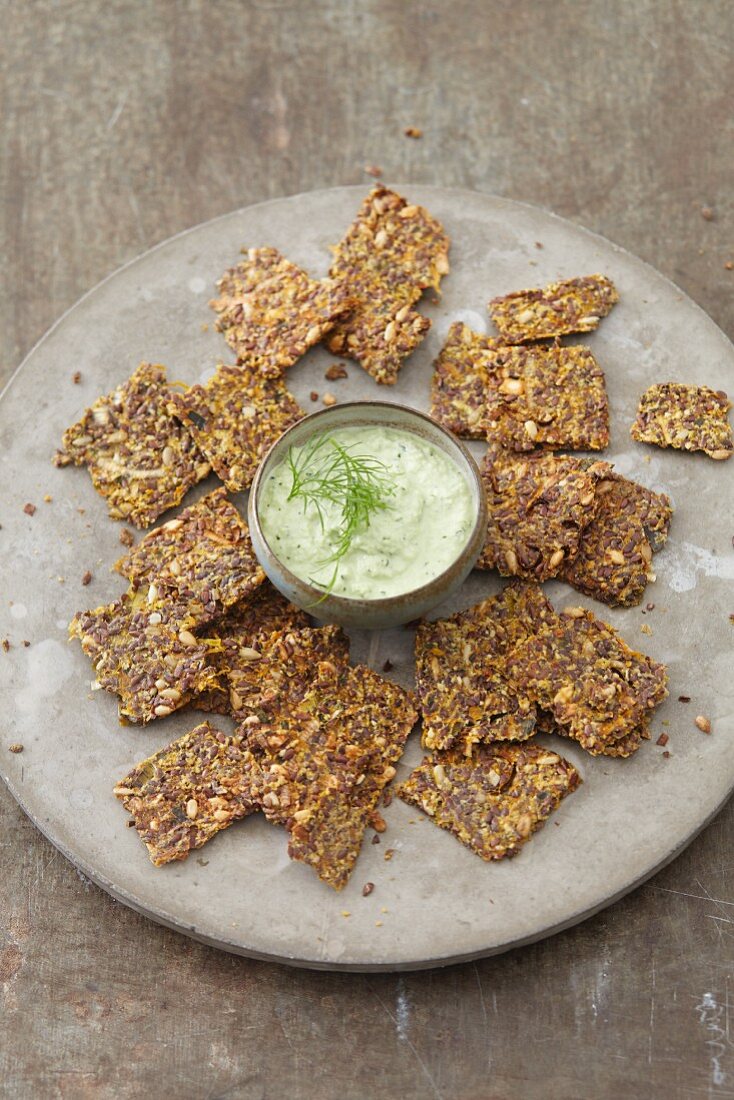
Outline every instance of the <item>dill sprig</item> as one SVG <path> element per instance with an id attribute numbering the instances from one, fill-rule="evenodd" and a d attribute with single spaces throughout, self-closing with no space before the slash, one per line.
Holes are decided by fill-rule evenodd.
<path id="1" fill-rule="evenodd" d="M 289 448 L 288 463 L 292 477 L 292 483 L 288 499 L 302 498 L 304 513 L 309 506 L 316 509 L 322 530 L 326 529 L 323 505 L 328 503 L 340 509 L 341 517 L 334 536 L 334 550 L 320 565 L 335 564 L 334 572 L 325 590 L 325 597 L 333 589 L 341 560 L 348 551 L 356 534 L 368 528 L 373 514 L 388 507 L 388 499 L 394 492 L 394 484 L 388 475 L 388 467 L 373 455 L 354 453 L 354 447 L 343 447 L 332 435 L 323 432 L 314 435 L 300 451 Z"/>

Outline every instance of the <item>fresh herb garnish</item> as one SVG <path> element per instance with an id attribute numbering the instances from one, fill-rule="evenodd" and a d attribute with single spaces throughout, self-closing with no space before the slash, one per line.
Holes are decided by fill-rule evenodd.
<path id="1" fill-rule="evenodd" d="M 388 507 L 388 498 L 393 495 L 395 487 L 386 465 L 374 456 L 354 452 L 354 447 L 343 447 L 331 434 L 321 432 L 312 437 L 299 452 L 290 447 L 288 454 L 288 464 L 293 478 L 288 500 L 302 498 L 304 513 L 309 506 L 316 509 L 322 530 L 325 530 L 324 505 L 328 503 L 341 510 L 340 523 L 334 533 L 334 550 L 320 565 L 335 564 L 334 572 L 325 590 L 324 599 L 334 587 L 341 560 L 348 551 L 356 534 L 368 527 L 373 514 Z"/>

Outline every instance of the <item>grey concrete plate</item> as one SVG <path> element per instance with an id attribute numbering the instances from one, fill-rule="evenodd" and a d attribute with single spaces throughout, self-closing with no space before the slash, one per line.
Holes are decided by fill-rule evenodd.
<path id="1" fill-rule="evenodd" d="M 732 475 L 734 465 L 630 443 L 628 431 L 640 392 L 654 381 L 675 380 L 733 389 L 734 349 L 711 320 L 667 280 L 617 247 L 545 212 L 488 195 L 406 185 L 403 192 L 438 215 L 452 236 L 452 265 L 441 303 L 425 302 L 434 327 L 393 388 L 378 387 L 354 364 L 346 381 L 323 380 L 330 356 L 318 348 L 289 373 L 289 383 L 308 408 L 310 390 L 352 400 L 377 397 L 427 408 L 431 363 L 452 320 L 460 317 L 477 329 L 488 329 L 486 302 L 493 295 L 567 276 L 603 271 L 615 280 L 622 300 L 588 341 L 606 372 L 612 412 L 612 441 L 607 455 L 620 471 L 672 496 L 676 509 L 668 547 L 654 559 L 658 579 L 645 594 L 655 610 L 609 611 L 558 583 L 547 587 L 557 605 L 584 603 L 620 630 L 625 640 L 669 665 L 671 697 L 655 716 L 652 741 L 629 761 L 592 759 L 567 741 L 552 743 L 578 766 L 585 781 L 516 860 L 487 865 L 413 809 L 395 800 L 385 813 L 389 828 L 377 846 L 367 841 L 349 885 L 339 896 L 320 883 L 309 868 L 288 862 L 283 832 L 254 817 L 231 828 L 185 862 L 155 870 L 110 789 L 131 765 L 194 725 L 194 714 L 180 714 L 142 729 L 118 725 L 114 697 L 89 691 L 92 668 L 77 646 L 66 643 L 66 625 L 76 610 L 116 598 L 124 582 L 108 569 L 120 554 L 119 531 L 83 469 L 56 470 L 50 460 L 65 427 L 144 359 L 165 363 L 171 377 L 193 383 L 230 355 L 207 306 L 215 279 L 236 259 L 240 245 L 272 244 L 316 274 L 326 273 L 331 245 L 349 223 L 365 190 L 360 187 L 317 192 L 243 209 L 169 240 L 107 279 L 64 316 L 31 353 L 6 389 L 0 407 L 0 457 L 3 487 L 0 538 L 6 564 L 0 630 L 13 647 L 0 655 L 0 769 L 13 794 L 41 830 L 78 868 L 115 897 L 156 920 L 226 950 L 308 967 L 361 970 L 424 968 L 498 952 L 549 935 L 590 915 L 639 884 L 683 848 L 723 804 L 734 786 L 732 638 Z M 353 655 L 379 669 L 389 657 L 395 678 L 408 685 L 412 676 L 412 632 L 402 629 L 353 636 Z M 474 573 L 446 613 L 499 589 L 498 578 Z M 415 734 L 401 766 L 402 775 L 421 758 Z M 707 737 L 693 725 L 697 714 L 710 716 L 713 732 Z M 668 760 L 654 741 L 662 731 L 670 735 Z M 80 577 L 89 568 L 95 579 L 84 589 Z M 16 740 L 26 747 L 18 756 L 7 750 Z M 369 897 L 361 896 L 366 881 L 376 884 Z M 22 510 L 28 501 L 38 506 L 32 517 Z"/>

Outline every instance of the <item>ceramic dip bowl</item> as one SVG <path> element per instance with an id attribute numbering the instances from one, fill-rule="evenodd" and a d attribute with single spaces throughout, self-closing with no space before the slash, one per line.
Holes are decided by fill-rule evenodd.
<path id="1" fill-rule="evenodd" d="M 485 494 L 476 464 L 470 454 L 454 436 L 425 415 L 402 405 L 377 402 L 354 402 L 322 410 L 308 416 L 284 433 L 261 462 L 253 482 L 248 502 L 248 517 L 254 550 L 269 579 L 289 600 L 321 621 L 357 628 L 378 629 L 395 626 L 417 619 L 451 595 L 464 581 L 477 561 L 486 537 L 487 518 Z M 471 498 L 474 520 L 466 541 L 448 567 L 420 587 L 391 596 L 374 598 L 352 597 L 332 592 L 324 596 L 323 589 L 296 575 L 279 558 L 265 536 L 259 511 L 263 487 L 272 471 L 288 458 L 289 448 L 303 446 L 316 434 L 342 429 L 372 427 L 387 428 L 414 434 L 446 454 L 464 477 Z"/>

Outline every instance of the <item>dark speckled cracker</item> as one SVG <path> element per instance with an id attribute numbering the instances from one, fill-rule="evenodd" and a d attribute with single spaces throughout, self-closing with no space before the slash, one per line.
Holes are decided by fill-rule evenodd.
<path id="1" fill-rule="evenodd" d="M 217 686 L 217 674 L 210 661 L 208 648 L 179 626 L 164 604 L 149 605 L 144 598 L 126 595 L 115 603 L 75 615 L 69 628 L 70 637 L 79 639 L 84 653 L 92 659 L 97 683 L 104 689 L 118 695 L 120 715 L 132 722 L 144 724 L 158 718 L 165 717 L 186 704 L 192 697 Z"/>
<path id="2" fill-rule="evenodd" d="M 451 327 L 444 345 L 435 363 L 432 379 L 430 416 L 443 426 L 463 438 L 482 439 L 486 437 L 487 408 L 497 385 L 497 363 L 495 352 L 504 345 L 502 341 L 480 335 L 461 322 L 455 322 Z"/>
<path id="3" fill-rule="evenodd" d="M 660 446 L 691 451 L 702 451 L 715 460 L 727 460 L 734 452 L 734 440 L 727 416 L 731 403 L 724 391 L 714 391 L 708 387 L 669 383 L 652 385 L 642 396 L 630 434 L 635 440 Z"/>
<path id="4" fill-rule="evenodd" d="M 260 778 L 259 767 L 244 746 L 241 735 L 226 735 L 205 722 L 138 765 L 114 788 L 114 792 L 132 816 L 136 830 L 147 847 L 153 864 L 160 866 L 172 861 L 185 859 L 190 851 L 200 847 L 223 829 L 255 810 Z"/>
<path id="5" fill-rule="evenodd" d="M 531 736 L 535 725 L 535 709 L 520 683 L 516 686 L 508 681 L 505 666 L 506 655 L 527 633 L 535 628 L 553 610 L 538 586 L 514 582 L 501 593 L 447 619 L 420 623 L 416 635 L 416 693 L 423 720 L 423 745 L 431 749 L 444 749 L 455 745 L 468 754 L 475 743 L 525 739 Z"/>
<path id="6" fill-rule="evenodd" d="M 115 564 L 116 570 L 129 579 L 134 589 L 147 589 L 150 601 L 163 600 L 176 605 L 180 625 L 190 628 L 215 619 L 233 605 L 253 592 L 263 583 L 265 576 L 254 554 L 248 527 L 232 503 L 227 500 L 225 488 L 219 488 L 182 512 L 177 517 L 146 535 L 134 549 Z"/>
<path id="7" fill-rule="evenodd" d="M 364 833 L 384 787 L 390 782 L 417 714 L 409 693 L 363 666 L 350 667 L 324 667 L 298 703 L 284 703 L 284 696 L 277 697 L 264 712 L 250 714 L 240 726 L 263 773 L 262 808 L 269 820 L 287 825 L 290 857 L 313 866 L 321 879 L 338 891 L 346 884 L 359 853 Z"/>
<path id="8" fill-rule="evenodd" d="M 396 791 L 402 800 L 423 810 L 440 827 L 446 829 L 485 860 L 496 860 L 516 855 L 567 795 L 577 788 L 581 780 L 578 771 L 562 757 L 535 744 L 522 743 L 476 747 L 470 760 L 456 749 L 434 754 L 421 763 Z"/>
<path id="9" fill-rule="evenodd" d="M 490 314 L 503 339 L 510 343 L 521 343 L 526 341 L 591 331 L 597 327 L 601 318 L 609 313 L 619 296 L 612 282 L 602 274 L 562 280 L 542 288 L 518 291 L 492 299 L 489 305 Z"/>
<path id="10" fill-rule="evenodd" d="M 491 444 L 481 469 L 488 505 L 488 535 L 477 567 L 487 569 L 496 568 L 502 575 L 524 577 L 542 582 L 563 572 L 564 563 L 576 557 L 584 529 L 593 519 L 597 508 L 596 489 L 598 479 L 611 472 L 609 464 L 601 462 L 591 464 L 572 457 L 543 453 L 520 455 Z"/>
<path id="11" fill-rule="evenodd" d="M 205 385 L 193 385 L 184 394 L 173 393 L 168 408 L 186 427 L 218 476 L 232 493 L 249 488 L 259 463 L 266 452 L 285 430 L 306 415 L 280 379 L 265 377 L 248 366 L 235 367 L 220 365 L 215 374 Z"/>
<path id="12" fill-rule="evenodd" d="M 351 305 L 351 291 L 339 281 L 328 279 L 316 281 L 281 255 L 275 248 L 242 249 L 244 258 L 217 282 L 219 296 L 209 303 L 218 316 L 216 325 L 240 360 L 265 375 L 277 376 L 298 360 L 310 347 L 319 342 Z"/>
<path id="13" fill-rule="evenodd" d="M 217 670 L 223 672 L 222 685 L 197 697 L 192 703 L 197 709 L 223 714 L 231 714 L 232 706 L 227 679 L 228 671 L 242 666 L 253 651 L 260 652 L 271 634 L 277 631 L 288 633 L 306 628 L 311 624 L 307 614 L 291 604 L 266 580 L 254 593 L 234 606 L 220 619 L 199 629 L 199 633 L 206 636 L 206 642 L 212 644 L 211 662 Z"/>
<path id="14" fill-rule="evenodd" d="M 650 712 L 667 695 L 665 667 L 646 656 L 630 649 L 613 628 L 581 608 L 566 608 L 561 615 L 547 615 L 537 631 L 520 642 L 507 658 L 507 676 L 516 684 L 521 684 L 528 697 L 539 707 L 551 712 L 557 724 L 594 756 L 604 753 L 643 724 Z"/>
<path id="15" fill-rule="evenodd" d="M 165 510 L 179 504 L 189 489 L 209 473 L 209 465 L 197 447 L 191 435 L 167 410 L 171 393 L 163 366 L 142 363 L 128 380 L 111 393 L 98 399 L 79 421 L 64 433 L 62 447 L 55 457 L 56 465 L 87 465 L 97 493 L 106 499 L 110 516 L 130 522 L 141 528 L 148 527 Z"/>
<path id="16" fill-rule="evenodd" d="M 427 287 L 438 289 L 441 277 L 449 272 L 448 253 L 449 239 L 438 221 L 423 208 L 409 203 L 400 195 L 379 185 L 364 200 L 356 218 L 335 250 L 330 275 L 344 282 L 357 301 L 349 316 L 337 323 L 328 341 L 329 350 L 356 360 L 379 383 L 394 384 L 404 360 L 422 340 L 431 322 L 413 308 Z"/>
<path id="17" fill-rule="evenodd" d="M 603 450 L 609 442 L 609 411 L 604 375 L 589 348 L 579 345 L 564 347 L 556 344 L 550 346 L 500 347 L 495 350 L 495 390 L 487 405 L 486 434 L 490 440 L 494 439 L 515 450 L 528 451 L 538 447 L 546 449 Z"/>
<path id="18" fill-rule="evenodd" d="M 563 567 L 563 578 L 580 591 L 612 606 L 631 606 L 639 603 L 649 580 L 654 580 L 651 556 L 665 544 L 673 509 L 668 497 L 618 475 L 610 474 L 599 481 L 596 488 L 597 508 L 595 516 L 582 533 L 578 554 Z"/>

